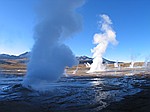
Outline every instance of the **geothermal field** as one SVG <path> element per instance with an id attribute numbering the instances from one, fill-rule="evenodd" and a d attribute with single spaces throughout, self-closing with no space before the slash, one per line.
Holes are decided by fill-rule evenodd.
<path id="1" fill-rule="evenodd" d="M 26 111 L 30 112 L 34 111 L 41 112 L 74 112 L 78 111 L 82 112 L 91 111 L 98 112 L 96 111 L 108 112 L 106 111 L 115 112 L 122 112 L 120 111 L 126 112 L 135 111 L 140 112 L 149 110 L 149 99 L 150 75 L 149 66 L 145 66 L 145 62 L 135 62 L 133 67 L 130 67 L 131 63 L 119 63 L 117 67 L 116 64 L 109 64 L 105 65 L 105 71 L 101 71 L 97 72 L 89 73 L 90 67 L 85 64 L 80 64 L 71 68 L 66 67 L 64 74 L 60 76 L 58 80 L 54 82 L 38 82 L 43 84 L 40 86 L 34 87 L 35 91 L 30 87 L 27 88 L 22 85 L 22 83 L 25 77 L 26 72 L 27 72 L 26 68 L 26 64 L 20 62 L 29 62 L 24 58 L 22 59 L 2 59 L 5 63 L 1 64 L 0 87 L 0 109 L 6 112 L 26 112 Z"/>
<path id="2" fill-rule="evenodd" d="M 115 61 L 109 60 L 107 58 L 106 52 L 111 52 L 109 56 L 116 59 L 122 57 L 122 55 L 126 55 L 123 50 L 126 50 L 129 40 L 134 40 L 134 45 L 137 39 L 125 39 L 122 37 L 117 36 L 117 31 L 124 28 L 123 26 L 115 29 L 115 25 L 120 19 L 119 14 L 113 18 L 114 22 L 111 19 L 111 14 L 96 13 L 98 19 L 97 26 L 97 30 L 92 31 L 93 27 L 88 27 L 87 36 L 90 31 L 92 35 L 91 44 L 93 42 L 90 49 L 88 44 L 86 42 L 90 39 L 80 39 L 81 43 L 74 41 L 70 42 L 73 47 L 74 45 L 78 52 L 82 53 L 87 50 L 91 49 L 91 57 L 81 56 L 76 57 L 72 50 L 66 43 L 74 37 L 78 37 L 80 32 L 85 33 L 84 27 L 87 31 L 87 24 L 93 26 L 88 22 L 94 20 L 92 19 L 81 17 L 88 13 L 90 17 L 94 13 L 85 10 L 91 9 L 98 10 L 95 6 L 96 4 L 89 8 L 89 7 L 84 10 L 84 4 L 92 1 L 88 0 L 36 0 L 40 1 L 35 9 L 36 16 L 31 23 L 35 25 L 32 30 L 33 44 L 31 51 L 17 56 L 6 54 L 0 54 L 0 112 L 150 112 L 150 63 L 149 59 L 142 61 L 136 61 L 132 58 L 127 63 L 120 60 Z M 120 45 L 119 53 L 113 54 L 109 48 L 114 47 L 126 40 L 124 48 Z M 26 38 L 23 43 L 19 45 L 18 49 L 23 46 L 22 44 L 30 41 Z M 23 37 L 26 32 L 21 35 L 20 33 L 16 33 Z M 29 28 L 25 24 L 24 30 Z M 3 42 L 7 44 L 13 42 L 12 38 L 9 43 Z M 124 21 L 120 22 L 125 26 Z M 137 23 L 142 23 L 146 20 L 142 22 L 137 21 Z M 131 23 L 128 23 L 128 29 Z M 28 11 L 26 7 L 24 11 Z M 144 26 L 143 28 L 148 29 Z M 128 36 L 124 33 L 127 38 Z M 82 47 L 85 48 L 83 51 Z M 134 22 L 137 18 L 133 20 Z M 122 5 L 120 5 L 122 9 Z M 0 36 L 1 38 L 1 31 Z"/>

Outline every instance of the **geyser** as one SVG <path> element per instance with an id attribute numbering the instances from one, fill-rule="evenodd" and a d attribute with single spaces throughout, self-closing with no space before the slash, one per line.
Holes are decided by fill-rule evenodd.
<path id="1" fill-rule="evenodd" d="M 116 39 L 116 34 L 114 30 L 113 30 L 111 26 L 112 24 L 111 20 L 108 15 L 102 14 L 104 15 L 100 15 L 101 19 L 101 21 L 99 23 L 101 28 L 100 28 L 102 33 L 95 34 L 93 38 L 94 38 L 94 44 L 98 45 L 93 49 L 91 51 L 93 54 L 92 58 L 93 56 L 94 60 L 93 58 L 93 64 L 92 62 L 91 67 L 89 71 L 87 72 L 89 73 L 93 72 L 104 71 L 105 69 L 105 67 L 102 62 L 103 62 L 103 61 L 102 57 L 106 50 L 109 43 L 113 44 L 114 45 L 115 45 L 119 42 Z"/>
<path id="2" fill-rule="evenodd" d="M 71 50 L 65 45 L 64 45 L 62 41 L 69 37 L 70 37 L 75 33 L 81 30 L 82 26 L 82 18 L 77 12 L 76 14 L 76 9 L 83 5 L 84 1 L 85 0 L 41 0 L 41 2 L 37 12 L 38 22 L 36 26 L 35 27 L 34 37 L 35 43 L 32 49 L 30 61 L 27 67 L 27 74 L 23 82 L 23 86 L 28 87 L 30 86 L 31 88 L 36 89 L 41 88 L 45 83 L 55 81 L 64 73 L 64 70 L 66 66 L 71 67 L 77 64 L 77 61 Z"/>

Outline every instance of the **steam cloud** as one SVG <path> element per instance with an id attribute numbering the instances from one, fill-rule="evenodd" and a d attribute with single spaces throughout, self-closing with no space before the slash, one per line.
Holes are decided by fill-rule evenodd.
<path id="1" fill-rule="evenodd" d="M 116 45 L 118 43 L 116 39 L 116 34 L 114 30 L 113 30 L 111 26 L 112 24 L 111 20 L 108 15 L 102 14 L 104 15 L 100 15 L 100 16 L 102 20 L 99 22 L 101 27 L 101 32 L 103 33 L 95 34 L 94 37 L 94 44 L 98 45 L 93 49 L 91 51 L 93 54 L 93 64 L 92 62 L 91 67 L 89 71 L 87 72 L 91 73 L 89 72 L 104 71 L 105 69 L 105 67 L 102 62 L 103 62 L 103 61 L 102 57 L 106 50 L 109 43 L 114 44 L 112 45 Z"/>
<path id="2" fill-rule="evenodd" d="M 71 67 L 76 64 L 78 63 L 76 59 L 71 50 L 67 46 L 62 43 L 62 40 L 66 39 L 81 30 L 82 26 L 82 18 L 77 12 L 76 14 L 76 9 L 83 5 L 84 1 L 85 0 L 41 0 L 40 6 L 38 12 L 38 23 L 35 28 L 35 32 L 34 35 L 35 43 L 32 49 L 30 62 L 29 63 L 27 69 L 27 74 L 23 83 L 24 86 L 26 87 L 30 86 L 34 89 L 38 89 L 38 87 L 42 87 L 45 83 L 55 81 L 62 75 L 66 66 Z"/>

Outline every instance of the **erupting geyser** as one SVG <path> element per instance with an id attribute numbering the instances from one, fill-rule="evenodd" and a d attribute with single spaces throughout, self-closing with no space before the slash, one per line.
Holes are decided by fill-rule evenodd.
<path id="1" fill-rule="evenodd" d="M 99 22 L 101 27 L 101 32 L 103 33 L 95 34 L 94 37 L 94 44 L 98 45 L 93 49 L 91 51 L 93 54 L 93 64 L 92 62 L 91 67 L 89 71 L 87 72 L 89 73 L 94 72 L 103 71 L 105 70 L 105 66 L 102 64 L 103 60 L 102 57 L 105 52 L 108 45 L 110 43 L 114 45 L 116 45 L 118 43 L 116 39 L 116 34 L 114 30 L 113 30 L 111 26 L 112 24 L 111 20 L 110 20 L 109 16 L 108 16 L 104 14 L 102 15 L 100 15 L 100 16 L 102 20 Z"/>
<path id="2" fill-rule="evenodd" d="M 38 23 L 35 28 L 34 37 L 35 43 L 32 49 L 30 61 L 27 67 L 27 74 L 22 84 L 26 87 L 30 86 L 34 89 L 37 89 L 42 87 L 45 83 L 55 81 L 64 73 L 64 70 L 66 66 L 71 67 L 76 64 L 77 64 L 77 61 L 71 50 L 67 46 L 62 43 L 62 40 L 72 36 L 75 33 L 81 30 L 82 26 L 82 18 L 76 11 L 77 8 L 83 5 L 84 1 L 85 0 L 41 0 L 41 1 L 38 12 Z"/>

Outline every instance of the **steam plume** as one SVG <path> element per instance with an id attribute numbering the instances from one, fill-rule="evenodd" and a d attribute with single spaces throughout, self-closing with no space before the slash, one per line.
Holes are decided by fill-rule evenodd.
<path id="1" fill-rule="evenodd" d="M 34 35 L 35 43 L 32 50 L 31 54 L 31 58 L 27 68 L 27 74 L 25 79 L 23 83 L 24 86 L 30 86 L 34 89 L 38 89 L 38 87 L 42 87 L 46 81 L 47 82 L 56 81 L 63 73 L 66 66 L 71 67 L 77 63 L 76 59 L 73 54 L 71 50 L 67 46 L 62 43 L 62 40 L 66 39 L 81 30 L 82 26 L 81 16 L 80 15 L 76 13 L 76 9 L 84 4 L 84 0 L 41 0 L 41 1 L 38 12 L 38 23 L 35 27 L 35 31 Z"/>
<path id="2" fill-rule="evenodd" d="M 91 51 L 93 54 L 93 64 L 92 62 L 91 67 L 89 71 L 87 72 L 91 73 L 89 72 L 103 71 L 105 70 L 105 66 L 102 64 L 103 60 L 102 57 L 106 50 L 109 43 L 114 44 L 112 45 L 116 45 L 118 43 L 116 39 L 116 34 L 114 30 L 113 30 L 111 26 L 112 24 L 111 20 L 108 15 L 102 14 L 104 15 L 100 15 L 100 16 L 102 20 L 99 22 L 101 27 L 101 32 L 103 33 L 95 34 L 94 37 L 94 44 L 98 45 L 93 49 Z"/>

